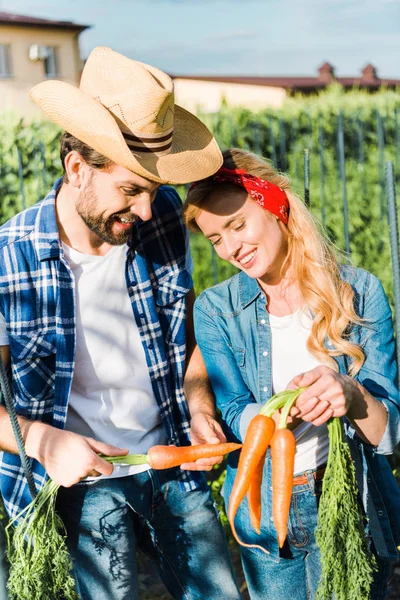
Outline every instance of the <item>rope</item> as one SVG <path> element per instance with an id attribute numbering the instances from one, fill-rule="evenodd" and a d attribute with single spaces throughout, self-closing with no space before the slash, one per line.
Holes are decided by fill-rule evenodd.
<path id="1" fill-rule="evenodd" d="M 17 444 L 18 451 L 20 456 L 21 463 L 27 480 L 28 487 L 33 500 L 36 497 L 37 493 L 30 462 L 25 450 L 25 446 L 17 416 L 12 398 L 8 380 L 4 364 L 0 353 L 0 388 L 2 395 L 2 399 L 0 396 L 0 406 L 3 398 L 9 416 Z"/>

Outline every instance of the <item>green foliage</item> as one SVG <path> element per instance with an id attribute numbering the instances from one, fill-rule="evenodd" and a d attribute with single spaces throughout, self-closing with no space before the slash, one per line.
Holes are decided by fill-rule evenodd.
<path id="1" fill-rule="evenodd" d="M 244 108 L 221 106 L 220 113 L 199 115 L 214 133 L 222 148 L 236 146 L 261 154 L 290 176 L 294 190 L 303 197 L 303 150 L 308 147 L 310 154 L 310 202 L 312 212 L 323 224 L 331 240 L 341 249 L 345 250 L 343 205 L 343 183 L 340 177 L 337 147 L 338 112 L 343 113 L 351 261 L 356 266 L 360 266 L 379 276 L 392 303 L 393 291 L 390 248 L 384 185 L 384 161 L 394 161 L 397 184 L 400 179 L 400 96 L 392 91 L 382 91 L 373 95 L 360 91 L 344 92 L 340 86 L 334 85 L 318 95 L 305 98 L 298 96 L 287 100 L 281 109 L 269 108 L 256 113 Z M 218 266 L 217 270 L 212 266 L 211 250 L 207 241 L 192 241 L 195 270 L 195 282 L 197 292 L 234 273 L 234 269 L 228 266 L 228 272 Z M 379 148 L 378 132 L 379 118 L 383 126 L 384 149 Z"/>
<path id="2" fill-rule="evenodd" d="M 330 446 L 327 466 L 323 481 L 323 485 L 318 514 L 318 525 L 316 531 L 316 540 L 321 552 L 321 577 L 317 592 L 317 600 L 329 600 L 333 597 L 338 600 L 357 600 L 368 597 L 373 578 L 373 571 L 377 568 L 375 559 L 370 551 L 358 502 L 358 494 L 354 466 L 347 443 L 343 439 L 342 426 L 339 418 L 333 418 L 328 424 Z"/>
<path id="3" fill-rule="evenodd" d="M 63 524 L 55 510 L 56 498 L 59 486 L 49 479 L 35 499 L 18 516 L 18 523 L 14 529 L 14 522 L 10 522 L 6 530 L 8 537 L 8 559 L 10 566 L 8 584 L 10 600 L 78 600 L 78 596 L 75 590 L 75 584 L 72 574 L 72 563 L 65 542 L 65 532 Z"/>
<path id="4" fill-rule="evenodd" d="M 61 172 L 59 157 L 59 144 L 60 130 L 53 124 L 42 122 L 34 122 L 28 127 L 21 121 L 3 114 L 0 118 L 0 223 L 3 223 L 25 207 L 31 205 L 45 196 L 53 184 L 55 179 L 60 176 Z M 20 161 L 18 156 L 19 149 Z"/>

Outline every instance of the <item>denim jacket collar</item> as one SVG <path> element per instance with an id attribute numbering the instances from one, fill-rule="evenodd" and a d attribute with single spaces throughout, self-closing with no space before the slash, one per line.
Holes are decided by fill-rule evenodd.
<path id="1" fill-rule="evenodd" d="M 243 310 L 251 303 L 257 299 L 262 292 L 258 283 L 256 279 L 249 277 L 245 272 L 241 271 L 239 274 L 239 288 L 240 306 Z"/>

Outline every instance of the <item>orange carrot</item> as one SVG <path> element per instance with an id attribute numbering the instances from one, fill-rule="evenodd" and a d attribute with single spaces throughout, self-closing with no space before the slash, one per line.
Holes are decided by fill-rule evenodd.
<path id="1" fill-rule="evenodd" d="M 228 517 L 234 535 L 239 544 L 252 547 L 259 547 L 263 550 L 260 546 L 249 545 L 241 542 L 237 535 L 234 524 L 234 520 L 239 506 L 249 489 L 252 479 L 261 459 L 265 454 L 275 429 L 275 423 L 272 418 L 259 414 L 252 419 L 248 428 L 239 460 L 238 468 L 230 498 L 228 510 Z M 261 510 L 261 494 L 257 491 L 257 496 L 260 503 L 260 507 L 256 509 L 256 513 Z"/>
<path id="2" fill-rule="evenodd" d="M 172 468 L 188 462 L 193 462 L 199 459 L 222 456 L 243 447 L 241 444 L 233 443 L 222 443 L 220 444 L 203 444 L 188 446 L 183 446 L 179 447 L 172 445 L 156 445 L 150 448 L 147 455 L 147 460 L 152 468 L 158 470 Z"/>
<path id="3" fill-rule="evenodd" d="M 250 519 L 252 525 L 256 532 L 260 535 L 261 511 L 261 493 L 262 479 L 266 453 L 263 454 L 254 472 L 247 495 Z"/>
<path id="4" fill-rule="evenodd" d="M 289 514 L 293 484 L 294 462 L 295 452 L 296 446 L 294 434 L 289 430 L 285 428 L 278 428 L 273 435 L 271 442 L 272 474 L 272 510 L 274 523 L 278 536 L 279 548 L 283 546 L 287 533 L 287 523 Z"/>

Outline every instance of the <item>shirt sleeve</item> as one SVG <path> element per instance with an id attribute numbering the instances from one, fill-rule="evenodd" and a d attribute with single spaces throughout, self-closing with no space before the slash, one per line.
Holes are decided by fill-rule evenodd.
<path id="1" fill-rule="evenodd" d="M 362 328 L 363 332 L 362 347 L 365 354 L 365 361 L 356 378 L 369 392 L 372 396 L 383 403 L 387 411 L 387 426 L 381 441 L 375 451 L 380 454 L 391 454 L 400 440 L 400 398 L 398 384 L 398 376 L 394 335 L 391 310 L 382 285 L 377 277 L 369 274 L 370 279 L 366 297 L 363 317 L 365 324 Z"/>
<path id="2" fill-rule="evenodd" d="M 260 409 L 260 405 L 255 404 L 255 399 L 242 377 L 226 332 L 218 326 L 217 319 L 209 314 L 206 306 L 202 306 L 202 296 L 195 301 L 194 316 L 196 339 L 202 354 L 216 399 L 216 403 L 222 414 L 223 419 L 226 425 L 235 438 L 242 440 L 254 410 L 257 414 Z M 251 404 L 256 407 L 250 409 L 244 410 Z"/>
<path id="3" fill-rule="evenodd" d="M 9 345 L 9 339 L 6 328 L 6 323 L 4 318 L 2 314 L 0 312 L 0 346 L 4 346 Z"/>

